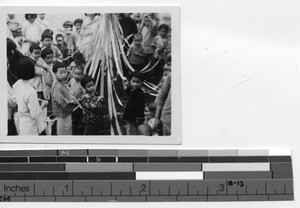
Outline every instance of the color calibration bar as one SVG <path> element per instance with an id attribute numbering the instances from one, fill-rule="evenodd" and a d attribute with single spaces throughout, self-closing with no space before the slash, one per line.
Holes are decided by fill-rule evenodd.
<path id="1" fill-rule="evenodd" d="M 290 151 L 256 150 L 141 150 L 134 149 L 130 150 L 30 150 L 0 151 L 0 201 L 242 201 L 293 200 L 293 175 Z"/>

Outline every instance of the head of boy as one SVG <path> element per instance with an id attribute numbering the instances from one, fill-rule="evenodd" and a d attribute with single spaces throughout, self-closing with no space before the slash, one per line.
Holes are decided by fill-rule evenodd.
<path id="1" fill-rule="evenodd" d="M 56 38 L 56 42 L 59 47 L 61 47 L 64 43 L 64 38 L 62 34 L 57 34 L 55 38 Z"/>
<path id="2" fill-rule="evenodd" d="M 43 20 L 45 19 L 45 13 L 42 13 L 38 14 L 40 19 Z"/>
<path id="3" fill-rule="evenodd" d="M 163 38 L 166 38 L 169 32 L 169 28 L 170 29 L 168 25 L 164 24 L 161 24 L 158 28 L 159 35 Z"/>
<path id="4" fill-rule="evenodd" d="M 22 57 L 24 58 L 19 59 L 16 64 L 16 75 L 18 79 L 29 80 L 35 77 L 35 65 L 34 61 L 27 57 Z"/>
<path id="5" fill-rule="evenodd" d="M 83 62 L 84 61 L 82 53 L 78 52 L 75 52 L 73 55 L 73 57 L 75 65 L 81 65 Z"/>
<path id="6" fill-rule="evenodd" d="M 134 45 L 136 46 L 140 46 L 142 42 L 142 34 L 141 33 L 137 33 L 135 35 L 134 33 L 134 38 L 133 42 L 134 40 Z"/>
<path id="7" fill-rule="evenodd" d="M 46 48 L 42 50 L 41 53 L 41 57 L 46 63 L 47 64 L 52 64 L 53 62 L 53 50 L 50 48 Z"/>
<path id="8" fill-rule="evenodd" d="M 152 136 L 152 131 L 151 127 L 147 124 L 142 124 L 138 126 L 138 130 L 141 135 L 150 136 Z"/>
<path id="9" fill-rule="evenodd" d="M 31 55 L 32 58 L 37 61 L 40 57 L 41 49 L 39 45 L 38 44 L 34 44 L 30 46 L 29 51 Z"/>
<path id="10" fill-rule="evenodd" d="M 48 28 L 44 30 L 42 34 L 47 33 L 52 35 L 53 37 L 54 31 Z"/>
<path id="11" fill-rule="evenodd" d="M 73 27 L 73 23 L 70 21 L 66 21 L 63 23 L 63 27 L 66 29 L 64 30 L 71 31 Z"/>
<path id="12" fill-rule="evenodd" d="M 150 28 L 152 26 L 152 22 L 149 16 L 147 14 L 144 19 L 144 23 L 146 27 Z"/>
<path id="13" fill-rule="evenodd" d="M 83 74 L 83 70 L 84 70 L 83 66 L 79 65 L 77 66 L 75 66 L 73 74 L 74 79 L 78 82 L 80 82 L 82 78 Z"/>
<path id="14" fill-rule="evenodd" d="M 91 76 L 85 75 L 84 75 L 81 80 L 81 86 L 85 89 L 88 94 L 93 94 L 95 92 L 95 88 L 93 78 Z"/>
<path id="15" fill-rule="evenodd" d="M 52 44 L 53 40 L 53 36 L 49 33 L 43 33 L 41 39 L 41 40 L 46 48 L 50 48 Z"/>
<path id="16" fill-rule="evenodd" d="M 133 92 L 134 91 L 140 89 L 143 84 L 144 79 L 144 75 L 140 72 L 138 71 L 136 71 L 132 73 L 131 75 L 130 84 Z"/>
<path id="17" fill-rule="evenodd" d="M 52 68 L 52 70 L 56 77 L 57 81 L 62 82 L 64 82 L 66 80 L 68 72 L 67 73 L 66 65 L 64 63 L 58 62 L 54 64 Z"/>
<path id="18" fill-rule="evenodd" d="M 81 29 L 83 22 L 83 20 L 81 19 L 76 19 L 74 22 L 74 26 L 77 32 L 78 31 Z"/>
<path id="19" fill-rule="evenodd" d="M 25 14 L 25 19 L 31 23 L 32 24 L 35 20 L 37 18 L 37 14 Z"/>
<path id="20" fill-rule="evenodd" d="M 136 24 L 141 23 L 141 19 L 140 14 L 137 14 L 134 16 L 134 20 Z"/>

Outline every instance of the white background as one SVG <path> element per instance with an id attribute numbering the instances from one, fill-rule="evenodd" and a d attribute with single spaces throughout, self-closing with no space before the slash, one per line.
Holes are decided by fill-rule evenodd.
<path id="1" fill-rule="evenodd" d="M 231 149 L 244 148 L 291 148 L 293 155 L 295 194 L 296 201 L 292 202 L 232 202 L 170 203 L 102 203 L 98 204 L 92 203 L 44 203 L 0 204 L 0 207 L 60 207 L 129 207 L 208 207 L 237 208 L 250 207 L 271 207 L 275 208 L 290 207 L 299 207 L 299 172 L 300 105 L 300 2 L 289 0 L 181 0 L 121 1 L 114 1 L 114 4 L 133 5 L 141 4 L 154 5 L 180 5 L 181 27 L 181 69 L 182 103 L 182 144 L 171 148 L 199 148 L 203 149 L 214 148 L 227 148 Z M 62 145 L 26 145 L 21 148 L 95 148 L 98 146 L 78 145 L 68 146 Z M 2 145 L 1 148 L 20 148 L 20 145 Z M 74 5 L 73 1 L 65 0 L 62 5 Z M 102 0 L 101 4 L 112 5 L 112 1 Z M 2 0 L 1 2 L 12 4 L 17 1 Z M 50 0 L 54 4 L 62 4 L 60 0 Z M 158 146 L 140 146 L 140 148 L 153 148 Z M 119 148 L 123 146 L 114 146 L 110 148 Z M 170 146 L 159 146 L 159 148 L 166 148 Z M 95 0 L 92 4 L 100 4 Z M 44 5 L 51 3 L 44 1 Z M 85 1 L 85 6 L 90 5 Z"/>

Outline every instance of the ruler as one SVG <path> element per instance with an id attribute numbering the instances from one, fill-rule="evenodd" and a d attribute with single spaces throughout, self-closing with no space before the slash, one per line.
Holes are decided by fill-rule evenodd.
<path id="1" fill-rule="evenodd" d="M 175 201 L 261 201 L 294 200 L 292 163 L 290 151 L 254 150 L 183 150 L 163 149 L 157 150 L 125 149 L 101 149 L 81 150 L 74 149 L 70 150 L 18 150 L 0 151 L 0 202 L 7 202 L 53 202 L 57 201 L 74 202 L 110 202 L 121 202 L 125 201 L 134 202 Z"/>

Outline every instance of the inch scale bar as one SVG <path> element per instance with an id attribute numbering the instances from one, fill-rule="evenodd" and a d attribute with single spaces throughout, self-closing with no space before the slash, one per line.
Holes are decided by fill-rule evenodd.
<path id="1" fill-rule="evenodd" d="M 0 182 L 0 194 L 3 201 L 74 201 L 131 201 L 221 201 L 255 201 L 262 200 L 266 201 L 281 200 L 293 200 L 293 180 L 208 180 L 204 181 L 198 180 L 153 180 L 137 181 L 133 180 L 129 181 L 115 180 L 108 181 L 82 180 L 67 180 L 65 181 L 23 181 L 18 183 L 11 181 Z"/>
<path id="2" fill-rule="evenodd" d="M 276 152 L 265 150 L 212 150 L 84 150 L 15 150 L 13 151 L 0 151 L 0 201 L 10 202 L 21 201 L 66 201 L 70 202 L 79 201 L 113 201 L 117 202 L 126 201 L 243 201 L 260 201 L 293 200 L 293 173 L 290 152 L 283 151 Z"/>

